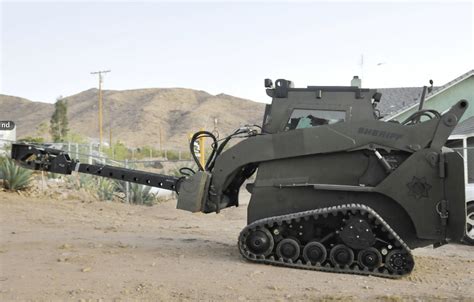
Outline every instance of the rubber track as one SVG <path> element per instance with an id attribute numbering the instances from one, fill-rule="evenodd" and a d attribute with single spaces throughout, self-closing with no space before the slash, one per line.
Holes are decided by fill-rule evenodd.
<path id="1" fill-rule="evenodd" d="M 387 278 L 397 279 L 410 274 L 411 271 L 405 274 L 401 274 L 390 272 L 386 267 L 377 268 L 370 270 L 367 268 L 362 268 L 355 262 L 349 266 L 341 267 L 334 266 L 330 261 L 326 260 L 324 266 L 318 263 L 314 264 L 310 262 L 304 263 L 299 258 L 295 263 L 291 260 L 277 259 L 273 256 L 264 257 L 260 255 L 256 255 L 247 250 L 246 245 L 246 239 L 250 231 L 263 227 L 265 228 L 274 226 L 276 224 L 280 225 L 287 220 L 298 222 L 305 217 L 318 216 L 326 216 L 333 213 L 341 213 L 345 214 L 348 212 L 355 214 L 359 213 L 363 214 L 367 213 L 375 218 L 378 223 L 382 225 L 388 233 L 392 235 L 394 240 L 398 241 L 399 248 L 410 256 L 413 262 L 413 257 L 410 249 L 390 226 L 371 208 L 367 206 L 359 204 L 347 204 L 341 205 L 279 216 L 271 217 L 255 221 L 247 226 L 241 231 L 238 242 L 239 249 L 244 258 L 252 262 L 295 268 L 328 272 L 376 276 Z"/>

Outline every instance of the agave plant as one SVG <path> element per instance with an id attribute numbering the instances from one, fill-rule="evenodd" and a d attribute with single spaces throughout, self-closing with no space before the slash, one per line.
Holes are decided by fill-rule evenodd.
<path id="1" fill-rule="evenodd" d="M 32 179 L 32 172 L 29 170 L 20 167 L 14 163 L 14 161 L 8 158 L 2 160 L 0 167 L 0 173 L 3 180 L 3 185 L 5 189 L 14 191 L 16 190 L 20 190 L 24 189 L 29 186 Z"/>
<path id="2" fill-rule="evenodd" d="M 98 178 L 97 191 L 98 197 L 102 200 L 112 200 L 116 189 L 116 182 L 113 181 L 105 178 Z"/>
<path id="3" fill-rule="evenodd" d="M 66 182 L 76 190 L 84 189 L 88 191 L 94 190 L 93 189 L 94 185 L 94 181 L 93 176 L 86 174 L 79 174 L 77 175 L 71 175 L 66 177 Z"/>
<path id="4" fill-rule="evenodd" d="M 1 167 L 3 163 L 7 158 L 2 156 L 0 158 L 0 167 Z M 0 179 L 3 179 L 3 173 L 1 169 L 0 170 Z"/>
<path id="5" fill-rule="evenodd" d="M 152 205 L 156 198 L 156 194 L 151 192 L 151 187 L 134 183 L 129 183 L 129 189 L 128 187 L 129 195 L 129 201 L 125 201 L 133 204 L 146 205 Z M 117 190 L 121 192 L 126 193 L 126 186 L 127 186 L 126 182 L 121 181 L 117 181 Z"/>
<path id="6" fill-rule="evenodd" d="M 46 175 L 48 179 L 57 179 L 61 178 L 61 175 L 56 173 L 47 172 Z"/>

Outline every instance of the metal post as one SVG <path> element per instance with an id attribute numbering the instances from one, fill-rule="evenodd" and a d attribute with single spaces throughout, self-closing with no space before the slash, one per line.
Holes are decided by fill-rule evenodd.
<path id="1" fill-rule="evenodd" d="M 45 194 L 45 182 L 44 171 L 41 171 L 41 178 L 42 182 L 41 180 L 42 186 L 42 193 Z"/>
<path id="2" fill-rule="evenodd" d="M 161 124 L 160 122 L 159 131 L 159 137 L 160 151 L 161 154 L 159 155 L 162 156 L 163 147 L 162 144 L 162 131 Z"/>
<path id="3" fill-rule="evenodd" d="M 127 203 L 130 203 L 129 185 L 129 183 L 127 180 L 125 183 L 125 187 L 126 193 L 125 191 L 126 196 L 126 199 Z M 128 169 L 128 159 L 125 159 L 125 168 Z"/>
<path id="4" fill-rule="evenodd" d="M 421 97 L 419 105 L 418 110 L 422 110 L 424 105 L 425 99 L 427 88 L 427 86 L 424 86 L 423 88 Z M 421 122 L 421 116 L 418 116 L 418 119 L 417 117 L 416 122 Z"/>
<path id="5" fill-rule="evenodd" d="M 93 150 L 92 143 L 90 143 L 89 146 L 88 162 L 90 164 L 92 164 L 92 152 Z"/>
<path id="6" fill-rule="evenodd" d="M 423 86 L 422 94 L 421 96 L 418 110 L 422 110 L 424 105 L 425 98 L 427 89 L 427 86 Z"/>
<path id="7" fill-rule="evenodd" d="M 76 154 L 75 156 L 77 161 L 79 158 L 79 144 L 77 143 L 75 143 L 75 148 Z"/>

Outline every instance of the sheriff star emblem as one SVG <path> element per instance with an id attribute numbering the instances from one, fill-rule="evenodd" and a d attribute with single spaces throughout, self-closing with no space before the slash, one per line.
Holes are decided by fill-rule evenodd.
<path id="1" fill-rule="evenodd" d="M 423 197 L 427 198 L 429 195 L 429 190 L 433 187 L 429 184 L 428 184 L 425 177 L 419 178 L 414 176 L 411 182 L 407 183 L 407 186 L 409 190 L 409 196 L 413 196 L 417 199 L 419 199 Z"/>

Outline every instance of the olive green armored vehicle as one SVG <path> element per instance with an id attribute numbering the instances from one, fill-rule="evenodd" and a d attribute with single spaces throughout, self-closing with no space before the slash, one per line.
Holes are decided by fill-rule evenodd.
<path id="1" fill-rule="evenodd" d="M 223 209 L 239 205 L 239 192 L 243 184 L 252 195 L 248 207 L 248 223 L 239 236 L 238 247 L 243 257 L 252 262 L 322 271 L 348 273 L 396 278 L 410 274 L 414 267 L 414 260 L 410 249 L 430 245 L 439 246 L 462 238 L 466 230 L 466 209 L 464 185 L 463 160 L 459 154 L 443 146 L 468 106 L 467 100 L 461 100 L 443 115 L 433 110 L 420 110 L 401 123 L 381 121 L 377 107 L 382 95 L 375 90 L 355 87 L 311 86 L 295 89 L 291 81 L 280 79 L 274 83 L 268 78 L 265 83 L 267 93 L 272 99 L 272 104 L 266 106 L 262 126 L 242 127 L 224 139 L 218 140 L 211 132 L 199 131 L 192 138 L 189 145 L 199 170 L 182 169 L 183 177 L 175 177 L 103 165 L 84 164 L 72 159 L 66 152 L 35 145 L 13 144 L 12 157 L 23 167 L 57 173 L 70 174 L 74 171 L 172 190 L 178 193 L 177 208 L 193 212 L 218 213 Z M 194 142 L 203 136 L 212 139 L 212 152 L 207 162 L 202 166 L 193 152 Z M 241 138 L 239 142 L 228 148 L 230 139 Z"/>

